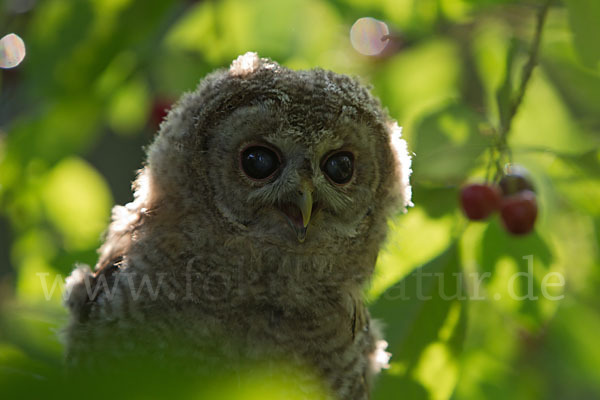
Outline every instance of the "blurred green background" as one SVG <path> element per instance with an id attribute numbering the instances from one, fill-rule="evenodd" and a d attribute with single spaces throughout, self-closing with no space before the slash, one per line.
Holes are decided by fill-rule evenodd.
<path id="1" fill-rule="evenodd" d="M 462 183 L 484 180 L 504 107 L 502 93 L 516 91 L 532 43 L 537 11 L 546 2 L 498 0 L 230 0 L 214 1 L 146 0 L 0 0 L 0 36 L 15 32 L 24 39 L 28 55 L 19 67 L 0 71 L 0 384 L 22 394 L 29 382 L 47 381 L 61 363 L 62 345 L 57 335 L 67 318 L 61 303 L 61 284 L 76 263 L 95 264 L 96 251 L 114 205 L 131 201 L 130 184 L 166 107 L 184 91 L 193 90 L 201 77 L 249 50 L 293 68 L 321 67 L 355 75 L 370 85 L 401 126 L 414 158 L 412 182 L 415 206 L 392 222 L 392 232 L 368 294 L 373 315 L 384 320 L 393 363 L 378 381 L 374 399 L 600 399 L 600 264 L 600 3 L 596 0 L 552 1 L 545 23 L 538 62 L 507 137 L 514 161 L 528 169 L 536 186 L 540 212 L 535 232 L 523 238 L 507 236 L 496 217 L 485 223 L 469 223 L 460 212 L 457 199 Z M 350 27 L 361 17 L 372 17 L 387 23 L 393 38 L 379 56 L 362 56 L 350 44 Z M 423 281 L 431 300 L 415 301 L 416 270 L 444 277 Z M 262 382 L 252 394 L 237 394 L 238 398 L 277 398 L 277 390 Z M 197 398 L 233 398 L 222 392 L 199 392 Z M 460 281 L 459 276 L 487 277 Z M 543 283 L 557 284 L 542 292 Z"/>

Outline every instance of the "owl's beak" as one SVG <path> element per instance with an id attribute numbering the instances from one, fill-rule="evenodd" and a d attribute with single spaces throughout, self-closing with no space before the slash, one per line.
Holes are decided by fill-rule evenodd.
<path id="1" fill-rule="evenodd" d="M 289 225 L 296 235 L 299 242 L 302 243 L 305 241 L 308 227 L 314 207 L 312 195 L 312 186 L 309 181 L 303 181 L 290 201 L 281 204 L 277 207 L 286 219 Z"/>
<path id="2" fill-rule="evenodd" d="M 278 207 L 281 212 L 285 216 L 288 223 L 296 235 L 299 242 L 302 243 L 305 241 L 308 227 L 313 209 L 312 187 L 309 182 L 305 181 L 300 184 L 300 185 L 291 201 L 283 204 Z"/>
<path id="3" fill-rule="evenodd" d="M 305 183 L 303 183 L 298 191 L 297 196 L 294 200 L 294 204 L 299 208 L 302 215 L 302 227 L 298 226 L 294 226 L 294 229 L 297 235 L 299 242 L 304 242 L 306 235 L 307 228 L 310 221 L 313 206 L 312 191 L 309 185 Z"/>

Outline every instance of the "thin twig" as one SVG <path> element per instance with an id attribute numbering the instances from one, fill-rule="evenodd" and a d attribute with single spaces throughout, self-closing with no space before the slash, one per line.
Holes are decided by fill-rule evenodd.
<path id="1" fill-rule="evenodd" d="M 528 60 L 523 69 L 523 73 L 520 85 L 515 98 L 510 107 L 505 126 L 501 127 L 501 139 L 504 145 L 506 142 L 506 137 L 510 131 L 513 119 L 517 112 L 521 104 L 531 77 L 533 71 L 538 62 L 538 57 L 542 34 L 543 29 L 552 0 L 547 0 L 538 11 L 537 16 L 535 33 L 532 44 L 530 48 Z"/>
<path id="2" fill-rule="evenodd" d="M 490 166 L 495 164 L 496 171 L 492 182 L 496 182 L 503 176 L 502 163 L 512 163 L 512 153 L 510 148 L 507 143 L 507 137 L 510 132 L 513 120 L 518 110 L 521 105 L 534 69 L 538 62 L 539 47 L 540 47 L 543 29 L 550 6 L 553 0 L 546 0 L 537 13 L 535 32 L 532 44 L 531 44 L 527 61 L 524 66 L 520 84 L 517 92 L 509 107 L 508 114 L 505 120 L 498 128 L 498 133 L 497 140 L 494 147 L 497 151 L 495 155 L 491 153 L 490 163 L 488 167 L 488 174 Z M 486 177 L 486 181 L 490 178 Z"/>

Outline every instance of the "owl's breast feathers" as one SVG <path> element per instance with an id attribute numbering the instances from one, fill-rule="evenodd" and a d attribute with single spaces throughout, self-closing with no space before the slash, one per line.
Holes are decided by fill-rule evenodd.
<path id="1" fill-rule="evenodd" d="M 255 299 L 234 298 L 234 289 L 230 298 L 210 299 L 214 292 L 205 279 L 193 280 L 192 296 L 188 299 L 184 297 L 166 301 L 168 294 L 153 299 L 150 286 L 140 291 L 130 288 L 129 271 L 137 268 L 125 257 L 116 257 L 79 282 L 79 289 L 85 288 L 87 295 L 80 303 L 68 333 L 70 337 L 68 360 L 78 367 L 85 363 L 96 369 L 107 361 L 118 364 L 135 348 L 132 342 L 145 343 L 144 354 L 156 354 L 158 360 L 165 364 L 165 353 L 173 357 L 177 366 L 179 356 L 186 361 L 193 354 L 195 364 L 204 362 L 208 354 L 216 351 L 224 362 L 234 365 L 244 358 L 283 360 L 316 370 L 339 399 L 366 399 L 374 375 L 380 367 L 376 362 L 377 341 L 381 338 L 377 327 L 373 323 L 358 291 L 353 295 L 328 293 L 328 299 L 307 308 L 293 310 L 278 304 L 277 299 L 265 297 L 261 291 Z M 158 276 L 149 276 L 154 285 L 159 281 Z M 225 356 L 215 346 L 228 349 Z M 179 287 L 185 287 L 186 282 L 180 282 Z M 198 286 L 204 286 L 198 293 Z"/>

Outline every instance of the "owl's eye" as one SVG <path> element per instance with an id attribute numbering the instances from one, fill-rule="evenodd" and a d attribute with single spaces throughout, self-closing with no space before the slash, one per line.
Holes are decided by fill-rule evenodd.
<path id="1" fill-rule="evenodd" d="M 353 173 L 353 169 L 354 157 L 352 153 L 343 151 L 332 154 L 322 165 L 322 169 L 332 182 L 336 184 L 343 184 L 347 183 L 351 180 Z"/>
<path id="2" fill-rule="evenodd" d="M 267 147 L 261 146 L 251 146 L 242 151 L 241 156 L 241 168 L 246 175 L 252 179 L 261 180 L 268 178 L 279 168 L 280 162 L 279 158 L 273 150 Z"/>

